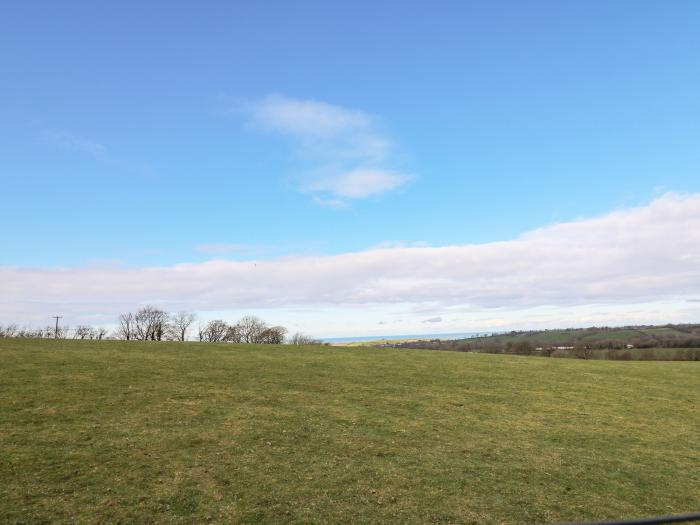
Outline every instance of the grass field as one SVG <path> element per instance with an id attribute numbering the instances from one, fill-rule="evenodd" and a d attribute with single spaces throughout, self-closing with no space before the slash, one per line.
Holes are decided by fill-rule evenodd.
<path id="1" fill-rule="evenodd" d="M 700 511 L 700 362 L 618 362 L 385 349 L 310 347 L 305 348 L 199 344 L 0 340 L 0 523 L 536 523 Z"/>

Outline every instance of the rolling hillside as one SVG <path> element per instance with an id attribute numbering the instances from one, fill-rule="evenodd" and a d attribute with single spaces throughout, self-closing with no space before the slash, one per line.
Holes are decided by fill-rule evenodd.
<path id="1" fill-rule="evenodd" d="M 113 522 L 184 523 L 540 523 L 678 513 L 696 510 L 700 479 L 700 382 L 700 363 L 625 363 L 390 349 L 270 346 L 222 344 L 0 339 L 0 523 L 98 523 Z"/>
<path id="2" fill-rule="evenodd" d="M 630 326 L 617 328 L 603 327 L 533 331 L 513 331 L 508 333 L 464 339 L 436 339 L 383 343 L 379 343 L 374 346 L 388 346 L 400 348 L 416 348 L 442 350 L 471 351 L 491 353 L 501 353 L 563 357 L 582 357 L 586 359 L 659 360 L 700 360 L 700 325 L 694 324 L 684 325 Z"/>

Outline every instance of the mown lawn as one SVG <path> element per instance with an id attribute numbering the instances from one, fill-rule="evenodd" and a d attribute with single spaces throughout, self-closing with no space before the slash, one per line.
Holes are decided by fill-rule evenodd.
<path id="1" fill-rule="evenodd" d="M 700 362 L 610 362 L 462 353 L 360 348 L 305 348 L 202 344 L 0 340 L 0 523 L 541 523 L 700 511 Z"/>

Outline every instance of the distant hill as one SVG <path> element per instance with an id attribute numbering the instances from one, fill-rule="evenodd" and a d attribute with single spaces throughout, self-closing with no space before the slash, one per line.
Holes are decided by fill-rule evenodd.
<path id="1" fill-rule="evenodd" d="M 657 353 L 640 353 L 639 350 L 665 349 L 700 349 L 700 324 L 666 324 L 613 327 L 598 327 L 527 331 L 514 331 L 496 335 L 450 340 L 432 339 L 397 343 L 390 346 L 405 348 L 414 348 L 533 355 L 589 357 L 601 357 L 601 351 L 609 351 L 605 357 L 612 359 L 642 358 L 651 359 L 660 358 Z M 691 350 L 684 353 L 666 353 L 667 358 L 700 359 L 700 350 Z M 633 351 L 628 355 L 618 351 Z"/>
<path id="2" fill-rule="evenodd" d="M 526 340 L 536 341 L 544 343 L 571 343 L 584 342 L 593 344 L 608 343 L 630 343 L 637 342 L 639 346 L 665 346 L 670 343 L 677 343 L 672 346 L 687 347 L 690 340 L 697 340 L 700 344 L 700 324 L 668 324 L 664 325 L 647 325 L 616 327 L 603 327 L 575 328 L 535 331 L 513 331 L 508 333 L 477 338 L 476 339 L 505 343 Z"/>

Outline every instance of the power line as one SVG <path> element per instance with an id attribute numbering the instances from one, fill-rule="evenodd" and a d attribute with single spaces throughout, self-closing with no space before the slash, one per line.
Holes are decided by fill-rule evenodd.
<path id="1" fill-rule="evenodd" d="M 56 319 L 55 330 L 55 337 L 57 340 L 58 336 L 58 329 L 59 319 L 61 319 L 64 317 L 62 316 L 53 316 L 51 317 Z"/>

